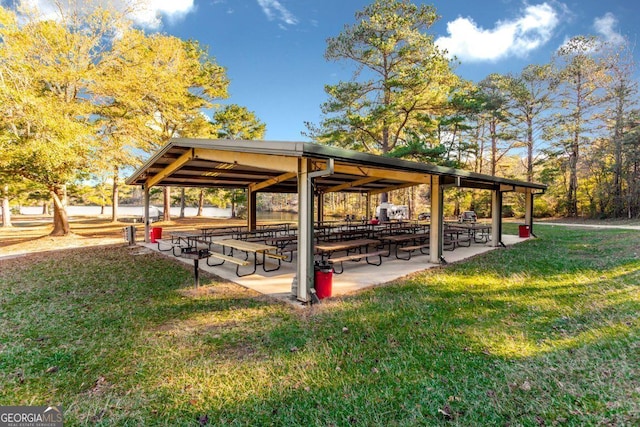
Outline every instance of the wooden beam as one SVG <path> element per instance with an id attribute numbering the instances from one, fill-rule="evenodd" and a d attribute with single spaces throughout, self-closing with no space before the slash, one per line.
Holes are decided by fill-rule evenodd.
<path id="1" fill-rule="evenodd" d="M 150 188 L 158 183 L 179 169 L 183 166 L 188 162 L 194 158 L 194 154 L 193 149 L 189 149 L 178 158 L 174 161 L 168 165 L 161 171 L 152 177 L 148 178 L 145 183 L 145 188 Z"/>
<path id="2" fill-rule="evenodd" d="M 288 172 L 283 174 L 261 182 L 249 185 L 249 191 L 254 192 L 258 191 L 271 186 L 288 180 L 292 178 L 297 177 L 297 172 Z"/>
<path id="3" fill-rule="evenodd" d="M 324 193 L 337 192 L 342 191 L 342 190 L 356 187 L 380 180 L 382 178 L 376 177 L 366 177 L 360 179 L 324 189 Z"/>
<path id="4" fill-rule="evenodd" d="M 336 164 L 334 169 L 336 174 L 343 174 L 367 177 L 376 177 L 383 179 L 400 180 L 408 183 L 410 182 L 416 184 L 428 184 L 431 182 L 430 177 L 432 175 L 415 172 L 406 172 L 394 170 L 365 167 L 353 166 L 341 164 Z"/>
<path id="5" fill-rule="evenodd" d="M 269 155 L 265 154 L 257 154 L 241 152 L 237 152 L 196 148 L 194 158 L 225 163 L 236 164 L 270 170 L 274 170 L 284 172 L 297 172 L 298 165 L 297 158 L 293 157 Z"/>
<path id="6" fill-rule="evenodd" d="M 371 195 L 375 195 L 401 189 L 412 187 L 419 184 L 413 183 L 409 183 L 405 184 L 402 184 L 373 190 L 369 191 L 370 196 Z"/>

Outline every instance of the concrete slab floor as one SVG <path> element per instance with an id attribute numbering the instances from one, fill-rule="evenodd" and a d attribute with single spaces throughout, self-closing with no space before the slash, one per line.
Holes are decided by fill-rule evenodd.
<path id="1" fill-rule="evenodd" d="M 396 259 L 393 255 L 388 258 L 383 257 L 383 263 L 379 266 L 372 266 L 363 261 L 357 262 L 345 262 L 343 274 L 333 274 L 332 296 L 344 295 L 356 291 L 389 282 L 419 271 L 440 266 L 429 262 L 429 255 L 421 254 L 416 250 L 409 261 Z M 291 296 L 291 288 L 296 269 L 295 259 L 292 263 L 283 262 L 279 270 L 265 273 L 259 265 L 255 274 L 244 277 L 237 277 L 235 264 L 226 263 L 220 266 L 211 267 L 206 264 L 206 260 L 200 260 L 199 264 L 200 270 L 209 272 L 222 278 L 271 297 L 297 305 L 302 305 Z M 492 250 L 499 249 L 484 243 L 474 243 L 469 247 L 463 247 L 457 248 L 453 251 L 444 251 L 443 256 L 448 263 L 455 263 Z M 503 243 L 507 246 L 519 243 L 528 239 L 512 235 L 503 235 Z M 153 243 L 141 243 L 141 245 L 169 257 L 174 257 L 172 251 L 158 251 L 158 245 Z M 174 258 L 193 267 L 193 260 L 179 257 Z M 267 268 L 275 268 L 275 262 L 267 261 Z M 240 267 L 241 274 L 245 269 L 252 267 Z"/>

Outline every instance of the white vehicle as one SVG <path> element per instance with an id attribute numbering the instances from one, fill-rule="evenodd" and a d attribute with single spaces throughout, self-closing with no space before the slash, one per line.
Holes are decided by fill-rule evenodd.
<path id="1" fill-rule="evenodd" d="M 387 218 L 392 219 L 400 220 L 409 218 L 409 210 L 407 205 L 396 205 L 388 203 L 384 203 L 376 207 L 376 216 L 380 219 L 380 213 L 381 209 L 386 208 L 387 210 Z"/>

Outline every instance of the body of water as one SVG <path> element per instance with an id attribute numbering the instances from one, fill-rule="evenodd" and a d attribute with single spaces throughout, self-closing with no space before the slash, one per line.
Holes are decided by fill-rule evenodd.
<path id="1" fill-rule="evenodd" d="M 99 216 L 101 213 L 101 206 L 67 206 L 67 214 L 70 216 Z M 257 215 L 258 220 L 270 220 L 293 221 L 297 220 L 297 214 L 288 212 L 258 212 Z M 145 209 L 141 206 L 118 206 L 118 217 L 142 217 Z M 203 216 L 213 218 L 231 218 L 231 209 L 225 209 L 213 207 L 203 207 Z M 21 207 L 20 214 L 25 215 L 42 215 L 42 206 L 35 206 L 33 207 Z M 194 207 L 185 207 L 185 217 L 192 217 L 197 216 L 198 209 Z M 170 212 L 173 219 L 180 216 L 180 207 L 172 207 Z M 150 218 L 158 217 L 158 207 L 150 206 Z M 112 213 L 112 208 L 109 206 L 104 208 L 104 215 L 109 217 Z"/>

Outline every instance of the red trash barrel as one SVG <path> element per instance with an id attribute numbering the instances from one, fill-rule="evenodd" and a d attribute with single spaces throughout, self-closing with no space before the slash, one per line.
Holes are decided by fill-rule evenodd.
<path id="1" fill-rule="evenodd" d="M 156 243 L 156 239 L 161 239 L 162 237 L 162 228 L 160 227 L 152 227 L 151 230 L 150 237 L 151 243 Z"/>
<path id="2" fill-rule="evenodd" d="M 529 225 L 519 225 L 519 237 L 522 238 L 526 238 L 530 237 L 530 229 Z"/>
<path id="3" fill-rule="evenodd" d="M 333 270 L 328 264 L 323 264 L 325 265 L 316 266 L 315 271 L 315 282 L 314 286 L 316 291 L 316 294 L 319 299 L 322 299 L 327 297 L 331 297 L 332 292 L 332 288 Z"/>

